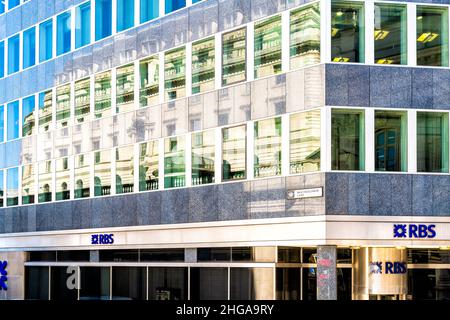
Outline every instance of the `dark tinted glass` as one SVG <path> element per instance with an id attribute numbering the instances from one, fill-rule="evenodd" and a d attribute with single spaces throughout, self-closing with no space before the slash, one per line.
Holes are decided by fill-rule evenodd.
<path id="1" fill-rule="evenodd" d="M 147 293 L 146 290 L 146 277 L 147 273 L 145 267 L 113 267 L 112 272 L 112 300 L 146 300 Z"/>
<path id="2" fill-rule="evenodd" d="M 49 267 L 33 266 L 35 267 L 25 267 L 25 299 L 49 300 Z"/>
<path id="3" fill-rule="evenodd" d="M 78 293 L 77 289 L 69 289 L 67 285 L 67 280 L 75 273 L 67 273 L 68 267 L 51 267 L 51 300 L 78 300 Z"/>
<path id="4" fill-rule="evenodd" d="M 198 261 L 230 261 L 231 259 L 231 249 L 229 248 L 201 248 L 197 249 L 197 257 Z"/>
<path id="5" fill-rule="evenodd" d="M 74 250 L 72 251 L 58 251 L 57 254 L 57 260 L 62 262 L 65 261 L 89 261 L 90 259 L 90 255 L 89 251 L 85 250 Z"/>
<path id="6" fill-rule="evenodd" d="M 166 249 L 162 250 L 154 249 L 143 249 L 145 250 L 140 250 L 140 262 L 157 261 L 184 261 L 184 249 Z"/>
<path id="7" fill-rule="evenodd" d="M 29 260 L 27 261 L 51 261 L 55 262 L 56 260 L 56 251 L 33 251 L 29 252 Z"/>
<path id="8" fill-rule="evenodd" d="M 138 260 L 139 254 L 138 250 L 100 250 L 99 253 L 100 258 L 100 262 L 123 262 L 127 261 L 132 262 L 137 262 Z"/>

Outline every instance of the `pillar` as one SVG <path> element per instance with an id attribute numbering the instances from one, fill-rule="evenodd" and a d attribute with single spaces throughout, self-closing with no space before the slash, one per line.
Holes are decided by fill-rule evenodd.
<path id="1" fill-rule="evenodd" d="M 317 300 L 337 300 L 337 274 L 336 269 L 337 253 L 336 246 L 331 246 L 328 245 L 324 246 L 318 246 L 317 251 Z"/>

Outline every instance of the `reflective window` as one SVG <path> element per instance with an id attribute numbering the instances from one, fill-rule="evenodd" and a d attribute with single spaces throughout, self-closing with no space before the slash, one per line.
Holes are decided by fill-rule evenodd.
<path id="1" fill-rule="evenodd" d="M 81 287 L 79 293 L 79 300 L 110 300 L 110 267 L 80 267 L 81 281 Z"/>
<path id="2" fill-rule="evenodd" d="M 5 46 L 4 41 L 1 41 L 0 44 L 0 78 L 3 78 L 5 74 Z"/>
<path id="3" fill-rule="evenodd" d="M 273 287 L 274 269 L 272 268 L 230 268 L 230 300 L 269 300 L 273 299 L 273 293 L 274 289 Z"/>
<path id="4" fill-rule="evenodd" d="M 51 281 L 50 294 L 50 300 L 68 301 L 72 301 L 77 300 L 78 290 L 74 289 L 69 289 L 67 285 L 67 281 L 70 275 L 67 272 L 67 266 L 61 267 L 53 266 L 49 269 L 51 269 L 50 279 Z"/>
<path id="5" fill-rule="evenodd" d="M 8 39 L 8 74 L 11 74 L 15 72 L 19 71 L 19 67 L 20 45 L 20 36 L 19 34 L 17 35 L 12 37 Z"/>
<path id="6" fill-rule="evenodd" d="M 159 15 L 159 0 L 140 0 L 140 23 L 143 23 L 150 20 L 157 18 Z"/>
<path id="7" fill-rule="evenodd" d="M 135 65 L 131 64 L 126 66 L 118 68 L 116 78 L 116 90 L 117 94 L 116 103 L 116 113 L 130 111 L 134 109 L 134 66 Z"/>
<path id="8" fill-rule="evenodd" d="M 209 131 L 194 133 L 192 135 L 192 185 L 198 185 L 210 183 L 214 183 L 215 168 L 214 164 L 215 158 L 215 133 L 213 129 Z"/>
<path id="9" fill-rule="evenodd" d="M 407 119 L 406 112 L 375 111 L 375 169 L 378 171 L 407 171 L 407 163 L 406 159 L 407 151 Z"/>
<path id="10" fill-rule="evenodd" d="M 106 72 L 95 75 L 95 118 L 99 118 L 109 116 L 111 113 L 111 71 Z"/>
<path id="11" fill-rule="evenodd" d="M 431 7 L 417 6 L 417 55 L 417 65 L 428 66 L 448 66 L 448 12 L 447 8 L 441 7 Z"/>
<path id="12" fill-rule="evenodd" d="M 91 154 L 84 154 L 75 156 L 74 173 L 74 195 L 75 199 L 89 197 L 90 195 L 90 168 Z"/>
<path id="13" fill-rule="evenodd" d="M 5 194 L 4 183 L 4 170 L 0 170 L 0 207 L 3 207 L 4 205 Z"/>
<path id="14" fill-rule="evenodd" d="M 295 114 L 290 117 L 290 174 L 307 172 L 320 171 L 320 110 L 309 111 Z"/>
<path id="15" fill-rule="evenodd" d="M 111 194 L 111 150 L 105 150 L 99 151 L 94 152 L 94 196 L 103 196 Z"/>
<path id="16" fill-rule="evenodd" d="M 281 175 L 281 159 L 282 155 L 281 148 L 281 117 L 271 119 L 263 120 L 255 122 L 254 127 L 254 144 L 255 142 L 254 151 L 254 175 L 256 178 L 261 177 L 267 177 Z"/>
<path id="17" fill-rule="evenodd" d="M 144 267 L 112 267 L 112 300 L 147 300 L 147 269 Z"/>
<path id="18" fill-rule="evenodd" d="M 26 266 L 25 269 L 25 279 L 26 283 L 25 288 L 25 299 L 30 300 L 49 300 L 49 266 L 36 266 L 30 267 Z"/>
<path id="19" fill-rule="evenodd" d="M 222 85 L 228 85 L 246 80 L 246 29 L 244 28 L 229 33 L 223 34 L 222 39 Z"/>
<path id="20" fill-rule="evenodd" d="M 0 142 L 3 142 L 5 138 L 5 109 L 4 105 L 1 105 L 0 108 Z"/>
<path id="21" fill-rule="evenodd" d="M 1 0 L 0 3 L 0 14 L 4 13 L 5 12 L 5 8 L 6 0 Z"/>
<path id="22" fill-rule="evenodd" d="M 56 88 L 56 119 L 58 127 L 64 127 L 68 125 L 68 120 L 70 117 L 71 108 L 70 107 L 71 86 L 69 82 L 69 84 L 61 86 Z"/>
<path id="23" fill-rule="evenodd" d="M 300 295 L 301 290 L 300 287 L 301 283 L 300 276 L 300 268 L 276 268 L 276 300 L 300 300 L 301 296 Z"/>
<path id="24" fill-rule="evenodd" d="M 86 115 L 89 115 L 90 111 L 90 77 L 82 80 L 75 82 L 75 112 L 76 122 L 79 123 L 84 122 Z"/>
<path id="25" fill-rule="evenodd" d="M 15 101 L 7 104 L 7 138 L 9 140 L 19 138 L 19 101 Z"/>
<path id="26" fill-rule="evenodd" d="M 36 34 L 35 27 L 33 27 L 23 32 L 23 69 L 27 68 L 31 66 L 35 65 L 36 59 Z"/>
<path id="27" fill-rule="evenodd" d="M 106 37 L 110 36 L 112 33 L 112 0 L 95 0 L 95 40 L 97 41 Z"/>
<path id="28" fill-rule="evenodd" d="M 177 187 L 181 187 L 185 186 L 185 136 L 180 136 L 176 137 L 167 138 L 163 141 L 165 142 L 164 149 L 165 154 L 164 155 L 164 187 L 167 188 Z"/>
<path id="29" fill-rule="evenodd" d="M 255 24 L 254 31 L 254 74 L 255 78 L 259 78 L 276 74 L 281 73 L 281 16 L 276 16 Z"/>
<path id="30" fill-rule="evenodd" d="M 135 0 L 116 0 L 117 2 L 117 32 L 119 32 L 130 28 L 134 26 L 134 4 Z"/>
<path id="31" fill-rule="evenodd" d="M 186 6 L 186 0 L 165 0 L 165 13 L 167 14 L 174 11 L 184 7 Z"/>
<path id="32" fill-rule="evenodd" d="M 56 165 L 56 187 L 55 185 L 56 193 L 56 201 L 61 200 L 65 200 L 70 199 L 70 189 L 71 191 L 70 175 L 69 160 L 66 156 L 65 158 L 58 159 L 55 161 Z"/>
<path id="33" fill-rule="evenodd" d="M 308 65 L 318 63 L 320 62 L 320 7 L 318 3 L 291 12 L 290 21 L 290 70 Z"/>
<path id="34" fill-rule="evenodd" d="M 186 71 L 185 48 L 183 47 L 165 53 L 165 79 L 164 77 L 165 85 L 165 99 L 166 101 L 183 97 L 186 95 L 185 84 L 186 86 Z"/>
<path id="35" fill-rule="evenodd" d="M 332 2 L 331 41 L 331 58 L 333 62 L 357 62 L 364 63 L 364 3 L 354 2 L 339 2 Z"/>
<path id="36" fill-rule="evenodd" d="M 427 112 L 417 112 L 417 168 L 418 172 L 448 172 L 449 158 L 449 125 L 448 114 Z"/>
<path id="37" fill-rule="evenodd" d="M 22 167 L 22 204 L 27 204 L 34 203 L 35 190 L 35 179 L 34 166 L 33 164 L 29 164 Z"/>
<path id="38" fill-rule="evenodd" d="M 20 4 L 20 0 L 8 0 L 8 9 L 10 10 L 19 5 Z"/>
<path id="39" fill-rule="evenodd" d="M 57 55 L 60 55 L 70 51 L 71 49 L 71 15 L 69 11 L 64 13 L 57 16 L 57 40 L 56 45 Z"/>
<path id="40" fill-rule="evenodd" d="M 156 190 L 158 189 L 159 168 L 158 155 L 159 157 L 158 148 L 158 140 L 140 144 L 139 175 L 139 191 Z"/>
<path id="41" fill-rule="evenodd" d="M 396 5 L 375 4 L 375 20 L 374 37 L 375 63 L 380 64 L 407 64 L 407 21 L 406 6 Z"/>
<path id="42" fill-rule="evenodd" d="M 35 107 L 35 95 L 22 99 L 22 136 L 26 136 L 34 134 L 36 118 Z"/>
<path id="43" fill-rule="evenodd" d="M 200 93 L 205 91 L 214 90 L 215 86 L 215 43 L 214 38 L 210 38 L 202 41 L 197 42 L 192 44 L 192 94 Z"/>
<path id="44" fill-rule="evenodd" d="M 144 107 L 154 105 L 159 103 L 159 62 L 158 55 L 155 55 L 141 61 L 140 62 L 140 107 Z"/>
<path id="45" fill-rule="evenodd" d="M 188 287 L 188 268 L 166 267 L 155 268 L 151 266 L 148 270 L 148 300 L 187 300 L 188 294 L 187 295 Z"/>
<path id="46" fill-rule="evenodd" d="M 51 59 L 53 55 L 53 45 L 52 41 L 53 33 L 53 21 L 54 20 L 50 19 L 39 25 L 39 58 L 40 62 L 42 62 Z"/>
<path id="47" fill-rule="evenodd" d="M 38 105 L 39 111 L 39 126 L 40 132 L 45 132 L 49 130 L 51 122 L 52 122 L 52 103 L 53 105 L 52 96 L 52 90 L 50 90 L 39 93 Z"/>
<path id="48" fill-rule="evenodd" d="M 6 194 L 7 200 L 7 206 L 11 206 L 18 205 L 18 197 L 19 185 L 18 168 L 16 167 L 14 168 L 7 169 L 7 179 L 6 184 L 7 184 L 6 188 L 7 190 Z"/>
<path id="49" fill-rule="evenodd" d="M 332 155 L 332 170 L 364 170 L 364 111 L 332 109 L 332 135 L 331 139 Z"/>
<path id="50" fill-rule="evenodd" d="M 133 192 L 134 184 L 134 145 L 122 147 L 116 149 L 116 194 L 128 193 Z"/>
<path id="51" fill-rule="evenodd" d="M 195 301 L 202 300 L 228 300 L 228 268 L 191 268 L 190 271 L 191 272 L 190 277 L 191 281 L 190 290 L 191 288 L 190 296 L 191 300 Z"/>
<path id="52" fill-rule="evenodd" d="M 39 203 L 52 201 L 52 164 L 51 160 L 47 161 L 42 161 L 38 163 L 38 174 L 39 178 L 38 182 L 39 192 L 38 199 Z"/>
<path id="53" fill-rule="evenodd" d="M 91 41 L 91 5 L 90 1 L 75 8 L 75 48 L 79 48 L 90 43 Z"/>
<path id="54" fill-rule="evenodd" d="M 246 177 L 246 126 L 244 125 L 230 128 L 224 128 L 222 131 L 222 177 L 223 181 L 245 179 Z"/>

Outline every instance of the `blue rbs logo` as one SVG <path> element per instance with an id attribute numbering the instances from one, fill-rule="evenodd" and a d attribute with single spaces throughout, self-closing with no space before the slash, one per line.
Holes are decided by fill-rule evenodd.
<path id="1" fill-rule="evenodd" d="M 114 234 L 93 234 L 95 235 L 91 235 L 91 244 L 94 245 L 102 245 L 113 244 L 114 242 Z"/>
<path id="2" fill-rule="evenodd" d="M 405 274 L 407 271 L 406 263 L 404 262 L 394 262 L 386 261 L 383 265 L 383 262 L 377 262 L 371 262 L 369 267 L 370 271 L 370 274 Z"/>
<path id="3" fill-rule="evenodd" d="M 0 291 L 3 290 L 7 291 L 7 283 L 6 283 L 8 279 L 7 276 L 7 269 L 6 271 L 7 265 L 7 261 L 0 261 Z"/>
<path id="4" fill-rule="evenodd" d="M 432 224 L 428 225 L 422 224 L 394 224 L 393 228 L 394 238 L 406 238 L 413 239 L 415 238 L 420 239 L 429 238 L 431 239 L 436 237 L 436 225 Z"/>

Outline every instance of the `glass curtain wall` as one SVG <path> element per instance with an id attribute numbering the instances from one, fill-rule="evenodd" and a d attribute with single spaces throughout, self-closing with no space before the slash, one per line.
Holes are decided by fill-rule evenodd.
<path id="1" fill-rule="evenodd" d="M 116 149 L 116 194 L 128 193 L 133 192 L 134 188 L 134 152 L 134 145 L 122 147 Z"/>
<path id="2" fill-rule="evenodd" d="M 140 144 L 139 175 L 139 191 L 157 190 L 159 183 L 159 163 L 158 159 L 159 155 L 158 150 L 158 140 Z"/>
<path id="3" fill-rule="evenodd" d="M 111 150 L 105 150 L 99 151 L 94 152 L 94 196 L 101 196 L 110 195 L 111 193 Z"/>
<path id="4" fill-rule="evenodd" d="M 449 123 L 448 114 L 427 112 L 417 112 L 417 170 L 420 172 L 449 172 Z"/>
<path id="5" fill-rule="evenodd" d="M 109 36 L 112 34 L 112 0 L 95 0 L 95 40 L 97 41 Z"/>
<path id="6" fill-rule="evenodd" d="M 71 15 L 69 11 L 57 16 L 57 39 L 56 46 L 57 56 L 68 52 L 71 50 Z"/>
<path id="7" fill-rule="evenodd" d="M 39 25 L 39 58 L 40 62 L 42 62 L 51 59 L 53 55 L 53 21 L 54 20 L 50 19 Z"/>
<path id="8" fill-rule="evenodd" d="M 76 122 L 79 123 L 86 121 L 90 112 L 90 77 L 82 80 L 75 82 L 75 114 Z"/>
<path id="9" fill-rule="evenodd" d="M 75 8 L 75 48 L 79 48 L 88 44 L 91 42 L 91 1 L 83 4 Z"/>
<path id="10" fill-rule="evenodd" d="M 433 7 L 417 6 L 417 27 L 417 65 L 422 66 L 439 66 L 448 67 L 448 12 L 447 8 L 441 7 Z"/>
<path id="11" fill-rule="evenodd" d="M 0 142 L 3 142 L 5 139 L 5 106 L 1 105 L 0 108 Z"/>
<path id="12" fill-rule="evenodd" d="M 212 90 L 214 90 L 215 86 L 215 42 L 214 38 L 210 38 L 192 44 L 192 94 L 200 93 Z"/>
<path id="13" fill-rule="evenodd" d="M 39 203 L 52 201 L 52 164 L 51 159 L 47 161 L 42 161 L 38 163 L 38 182 L 39 192 L 38 199 Z"/>
<path id="14" fill-rule="evenodd" d="M 5 171 L 4 170 L 0 170 L 0 207 L 3 207 L 4 205 L 5 196 L 4 179 L 4 175 Z"/>
<path id="15" fill-rule="evenodd" d="M 194 133 L 192 135 L 192 185 L 199 185 L 206 184 L 214 182 L 215 170 L 214 162 L 215 158 L 215 133 L 213 129 L 209 131 Z"/>
<path id="16" fill-rule="evenodd" d="M 56 88 L 56 115 L 57 127 L 64 127 L 68 126 L 68 122 L 70 118 L 71 114 L 71 87 L 70 83 Z"/>
<path id="17" fill-rule="evenodd" d="M 0 43 L 0 78 L 3 78 L 5 75 L 5 43 L 6 42 L 2 41 Z"/>
<path id="18" fill-rule="evenodd" d="M 165 73 L 165 100 L 167 101 L 179 98 L 186 97 L 186 71 L 185 46 L 165 53 L 165 63 L 164 67 Z"/>
<path id="19" fill-rule="evenodd" d="M 35 65 L 36 59 L 36 29 L 37 28 L 33 27 L 23 32 L 23 69 L 25 69 L 34 65 Z"/>
<path id="20" fill-rule="evenodd" d="M 19 71 L 20 55 L 20 48 L 21 50 L 20 41 L 20 36 L 19 34 L 17 35 L 9 38 L 7 42 L 8 46 L 8 60 L 7 67 L 8 74 L 11 74 Z"/>
<path id="21" fill-rule="evenodd" d="M 36 115 L 35 110 L 35 95 L 22 99 L 22 135 L 23 137 L 34 134 L 35 132 Z"/>
<path id="22" fill-rule="evenodd" d="M 254 158 L 254 176 L 257 178 L 275 176 L 281 175 L 281 160 L 282 156 L 281 147 L 281 117 L 258 121 L 254 125 L 254 139 L 255 143 Z"/>
<path id="23" fill-rule="evenodd" d="M 108 117 L 111 113 L 111 103 L 112 105 L 111 98 L 111 71 L 109 71 L 94 75 L 95 76 L 95 118 Z"/>
<path id="24" fill-rule="evenodd" d="M 7 104 L 7 139 L 10 140 L 19 138 L 19 101 L 15 101 Z"/>
<path id="25" fill-rule="evenodd" d="M 55 160 L 56 166 L 56 179 L 55 186 L 56 191 L 55 198 L 56 196 L 56 201 L 61 200 L 65 200 L 70 199 L 70 192 L 71 188 L 70 177 L 69 158 L 65 157 L 66 158 L 57 159 Z"/>
<path id="26" fill-rule="evenodd" d="M 130 28 L 134 26 L 134 6 L 135 0 L 116 0 L 117 8 L 117 32 L 119 32 Z"/>
<path id="27" fill-rule="evenodd" d="M 332 151 L 332 170 L 364 170 L 365 157 L 364 154 L 364 111 L 332 109 L 332 139 L 331 143 Z"/>
<path id="28" fill-rule="evenodd" d="M 222 129 L 222 177 L 223 181 L 246 179 L 246 126 L 244 125 L 228 128 Z"/>
<path id="29" fill-rule="evenodd" d="M 280 73 L 282 71 L 281 66 L 281 16 L 276 16 L 255 24 L 254 31 L 254 75 L 255 79 Z"/>
<path id="30" fill-rule="evenodd" d="M 35 176 L 34 165 L 32 164 L 28 164 L 30 165 L 26 165 L 22 166 L 22 204 L 31 204 L 35 202 Z"/>
<path id="31" fill-rule="evenodd" d="M 407 19 L 406 6 L 400 5 L 382 4 L 376 3 L 375 8 L 374 46 L 375 52 L 375 63 L 380 64 L 407 64 Z"/>
<path id="32" fill-rule="evenodd" d="M 49 131 L 51 123 L 52 123 L 52 113 L 53 99 L 52 90 L 50 90 L 39 93 L 38 105 L 39 111 L 39 132 L 44 132 Z"/>
<path id="33" fill-rule="evenodd" d="M 157 18 L 159 15 L 159 0 L 140 0 L 140 23 L 143 23 L 150 20 Z"/>
<path id="34" fill-rule="evenodd" d="M 186 186 L 185 185 L 185 138 L 183 135 L 178 137 L 165 138 L 164 143 L 164 153 L 165 151 L 164 158 L 164 188 L 182 187 Z"/>
<path id="35" fill-rule="evenodd" d="M 407 171 L 407 119 L 406 112 L 386 111 L 375 111 L 375 167 L 376 171 Z"/>
<path id="36" fill-rule="evenodd" d="M 246 29 L 244 28 L 224 34 L 222 37 L 222 85 L 224 86 L 244 81 L 246 80 Z"/>
<path id="37" fill-rule="evenodd" d="M 315 111 L 304 112 L 291 115 L 290 120 L 290 174 L 319 171 L 320 167 L 320 110 L 313 110 Z"/>
<path id="38" fill-rule="evenodd" d="M 365 52 L 364 51 L 364 2 L 359 2 L 332 1 L 331 26 L 331 58 L 333 62 L 355 62 L 364 63 Z"/>
<path id="39" fill-rule="evenodd" d="M 158 55 L 155 55 L 140 61 L 140 107 L 144 107 L 154 105 L 159 103 L 159 60 Z"/>
<path id="40" fill-rule="evenodd" d="M 116 101 L 116 111 L 117 113 L 130 111 L 134 109 L 134 66 L 135 65 L 131 64 L 126 66 L 118 68 L 116 76 L 116 90 L 117 94 Z"/>
<path id="41" fill-rule="evenodd" d="M 313 64 L 320 63 L 320 5 L 318 3 L 292 11 L 290 17 L 290 70 Z"/>
<path id="42" fill-rule="evenodd" d="M 89 154 L 75 155 L 74 174 L 74 199 L 89 197 L 90 195 L 90 184 L 91 186 L 90 177 L 90 168 L 91 154 L 87 153 Z"/>

